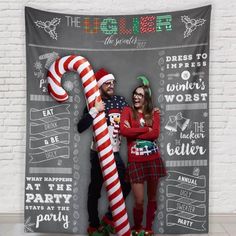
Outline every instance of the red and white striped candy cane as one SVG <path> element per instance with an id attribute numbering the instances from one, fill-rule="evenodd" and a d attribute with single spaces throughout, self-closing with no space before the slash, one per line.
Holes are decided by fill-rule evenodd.
<path id="1" fill-rule="evenodd" d="M 131 234 L 129 222 L 124 200 L 119 179 L 110 139 L 104 112 L 100 112 L 93 121 L 93 128 L 99 156 L 100 163 L 107 192 L 110 206 L 112 212 L 115 228 L 117 235 L 124 235 L 130 236 Z M 58 59 L 50 66 L 48 73 L 48 87 L 50 95 L 56 100 L 62 102 L 68 100 L 68 93 L 62 88 L 61 81 L 62 75 L 68 71 L 76 71 L 81 78 L 87 103 L 89 109 L 94 106 L 94 102 L 96 97 L 101 100 L 100 94 L 95 76 L 91 66 L 87 59 L 83 57 L 74 55 L 70 55 Z"/>

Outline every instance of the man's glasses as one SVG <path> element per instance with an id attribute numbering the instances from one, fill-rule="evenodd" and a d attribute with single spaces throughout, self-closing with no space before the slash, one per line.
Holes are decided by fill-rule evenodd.
<path id="1" fill-rule="evenodd" d="M 116 82 L 117 81 L 109 81 L 111 82 L 106 82 L 103 84 L 107 87 L 115 86 Z"/>

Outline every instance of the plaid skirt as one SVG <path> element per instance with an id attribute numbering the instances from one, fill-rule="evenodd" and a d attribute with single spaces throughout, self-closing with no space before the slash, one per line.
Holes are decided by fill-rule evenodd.
<path id="1" fill-rule="evenodd" d="M 166 169 L 164 164 L 162 158 L 158 158 L 150 161 L 140 162 L 129 162 L 127 166 L 126 179 L 128 182 L 133 183 L 142 183 L 145 181 L 153 181 L 157 180 L 161 177 L 163 177 L 167 175 Z"/>

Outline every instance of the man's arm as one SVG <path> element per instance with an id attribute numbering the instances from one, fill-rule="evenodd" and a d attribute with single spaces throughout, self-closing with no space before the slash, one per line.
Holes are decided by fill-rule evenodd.
<path id="1" fill-rule="evenodd" d="M 83 115 L 79 121 L 77 125 L 77 129 L 79 133 L 81 133 L 90 127 L 93 121 L 93 117 L 92 116 L 88 111 L 87 107 L 86 106 L 83 112 Z"/>
<path id="2" fill-rule="evenodd" d="M 79 133 L 81 133 L 90 127 L 93 122 L 93 120 L 97 115 L 100 112 L 104 111 L 105 107 L 104 103 L 103 103 L 101 99 L 100 102 L 98 98 L 96 98 L 95 101 L 95 106 L 93 107 L 88 111 L 87 107 L 85 107 L 82 117 L 77 125 L 77 129 Z"/>

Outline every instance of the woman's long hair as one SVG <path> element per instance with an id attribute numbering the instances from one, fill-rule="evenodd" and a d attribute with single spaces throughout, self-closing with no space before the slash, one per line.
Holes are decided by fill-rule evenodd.
<path id="1" fill-rule="evenodd" d="M 145 123 L 148 125 L 152 125 L 152 118 L 153 104 L 152 99 L 150 93 L 149 87 L 144 85 L 142 87 L 142 85 L 135 88 L 132 94 L 132 101 L 134 96 L 135 91 L 139 88 L 142 88 L 144 91 L 144 103 L 143 112 Z M 136 108 L 135 108 L 133 104 L 132 107 L 133 118 L 136 120 L 138 119 L 138 112 Z"/>

